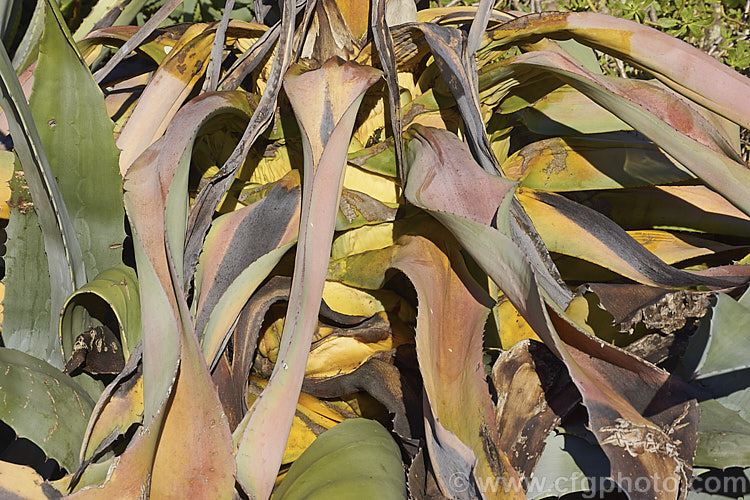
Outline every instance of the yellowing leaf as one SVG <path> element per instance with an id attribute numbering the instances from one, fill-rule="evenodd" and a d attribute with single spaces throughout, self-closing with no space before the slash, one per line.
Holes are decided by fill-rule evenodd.
<path id="1" fill-rule="evenodd" d="M 518 342 L 525 339 L 540 340 L 538 336 L 527 322 L 515 308 L 509 300 L 504 300 L 493 309 L 493 313 L 498 326 L 502 348 L 506 350 L 509 349 Z"/>

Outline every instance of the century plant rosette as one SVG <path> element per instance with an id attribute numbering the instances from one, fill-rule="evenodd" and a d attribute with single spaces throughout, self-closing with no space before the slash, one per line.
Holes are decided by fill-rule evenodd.
<path id="1" fill-rule="evenodd" d="M 648 27 L 598 14 L 498 12 L 486 1 L 475 7 L 414 10 L 410 2 L 320 0 L 282 5 L 280 22 L 273 26 L 231 20 L 156 28 L 180 2 L 167 2 L 144 27 L 112 26 L 70 36 L 55 3 L 42 3 L 38 60 L 17 80 L 5 50 L 2 59 L 3 103 L 14 151 L 0 157 L 11 180 L 0 374 L 4 403 L 0 419 L 65 469 L 52 481 L 22 466 L 0 461 L 0 489 L 27 497 L 99 497 L 282 498 L 325 496 L 496 498 L 561 494 L 592 488 L 590 482 L 569 482 L 560 492 L 543 485 L 560 477 L 610 478 L 632 498 L 685 498 L 694 469 L 750 466 L 742 326 L 750 231 L 749 174 L 740 154 L 739 127 L 750 127 L 750 81 L 696 49 Z M 638 68 L 651 79 L 626 79 L 604 74 L 596 56 L 602 52 Z"/>

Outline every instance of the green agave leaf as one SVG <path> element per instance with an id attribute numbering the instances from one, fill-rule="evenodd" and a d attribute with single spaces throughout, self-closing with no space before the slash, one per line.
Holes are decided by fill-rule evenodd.
<path id="1" fill-rule="evenodd" d="M 750 466 L 750 395 L 750 388 L 747 381 L 748 363 L 748 352 L 745 331 L 745 326 L 750 319 L 750 309 L 725 294 L 718 294 L 710 314 L 703 318 L 696 332 L 691 338 L 682 361 L 681 372 L 684 376 L 695 378 L 693 384 L 701 395 L 700 409 L 701 413 L 698 430 L 698 442 L 694 464 L 698 466 L 725 468 L 735 466 Z"/>
<path id="2" fill-rule="evenodd" d="M 112 132 L 113 126 L 107 115 L 102 94 L 69 38 L 66 25 L 53 16 L 53 10 L 48 8 L 46 25 L 40 48 L 40 58 L 34 73 L 34 83 L 30 101 L 35 121 L 40 124 L 40 135 L 67 206 L 80 241 L 87 273 L 92 276 L 120 262 L 124 233 L 121 181 L 117 165 L 119 152 L 115 146 Z M 88 320 L 84 309 L 67 316 L 70 328 L 82 334 Z M 63 356 L 67 359 L 71 352 L 70 345 L 63 349 Z M 61 87 L 68 90 L 61 94 Z M 79 287 L 84 283 L 75 283 Z"/>
<path id="3" fill-rule="evenodd" d="M 273 500 L 318 499 L 340 500 L 355 498 L 375 500 L 385 498 L 392 499 L 407 498 L 406 482 L 401 460 L 400 450 L 388 432 L 377 422 L 361 418 L 346 420 L 318 436 L 311 446 L 295 461 L 272 496 Z"/>
<path id="4" fill-rule="evenodd" d="M 239 482 L 250 495 L 268 496 L 281 463 L 304 375 L 310 345 L 317 321 L 327 270 L 339 199 L 343 183 L 347 152 L 356 115 L 365 92 L 381 75 L 379 70 L 332 58 L 317 70 L 306 72 L 296 66 L 286 74 L 284 85 L 302 132 L 305 157 L 301 220 L 293 280 L 288 309 L 277 360 L 268 385 L 234 433 L 238 443 L 237 458 Z M 271 426 L 279 430 L 274 438 L 270 439 L 267 431 Z"/>
<path id="5" fill-rule="evenodd" d="M 693 378 L 698 380 L 739 370 L 750 368 L 750 357 L 745 349 L 739 348 L 745 344 L 743 331 L 750 318 L 750 310 L 725 294 L 718 294 L 717 299 L 709 320 L 702 321 L 700 326 L 691 339 L 682 364 L 690 371 L 689 375 Z"/>
<path id="6" fill-rule="evenodd" d="M 79 238 L 87 275 L 92 276 L 121 262 L 122 245 L 125 235 L 123 219 L 124 211 L 122 200 L 122 179 L 118 171 L 118 150 L 113 139 L 113 124 L 107 115 L 103 94 L 92 78 L 89 69 L 80 57 L 63 20 L 53 15 L 54 9 L 48 7 L 44 35 L 41 42 L 39 60 L 34 72 L 33 90 L 29 100 L 32 112 L 52 168 Z"/>
<path id="7" fill-rule="evenodd" d="M 80 310 L 84 310 L 93 321 L 85 327 L 98 326 L 104 322 L 114 319 L 119 330 L 123 353 L 127 362 L 131 352 L 140 339 L 141 335 L 140 301 L 137 275 L 133 268 L 120 264 L 99 274 L 91 281 L 71 295 L 64 306 L 60 321 L 59 331 L 65 359 L 69 359 L 76 337 L 83 332 L 75 329 L 73 318 Z"/>
<path id="8" fill-rule="evenodd" d="M 569 493 L 589 491 L 594 487 L 599 486 L 610 474 L 607 458 L 599 447 L 585 439 L 574 434 L 554 431 L 545 439 L 545 447 L 540 457 L 529 483 L 527 498 L 536 499 L 551 497 L 560 497 Z"/>
<path id="9" fill-rule="evenodd" d="M 739 124 L 750 129 L 750 101 L 741 97 L 750 91 L 750 81 L 700 50 L 655 29 L 630 21 L 596 13 L 549 13 L 525 16 L 497 27 L 491 33 L 493 40 L 499 45 L 520 44 L 541 36 L 567 39 L 572 38 L 581 43 L 619 58 L 645 69 L 676 91 Z"/>
<path id="10" fill-rule="evenodd" d="M 60 120 L 62 129 L 74 129 L 66 125 L 66 120 L 75 121 L 75 106 L 60 111 L 64 113 L 49 122 L 38 132 L 21 88 L 3 48 L 0 52 L 0 70 L 3 85 L 1 106 L 8 117 L 15 148 L 24 169 L 22 176 L 28 187 L 33 203 L 22 193 L 17 196 L 26 198 L 13 217 L 9 233 L 17 237 L 20 247 L 14 250 L 11 242 L 8 257 L 6 287 L 4 333 L 5 346 L 21 348 L 61 369 L 63 363 L 57 336 L 51 336 L 57 322 L 57 315 L 67 297 L 73 290 L 86 282 L 86 270 L 79 240 L 50 165 L 63 160 L 63 156 L 57 157 L 53 136 L 47 132 Z M 55 74 L 54 81 L 59 84 L 60 78 L 74 85 L 82 71 L 71 58 L 77 56 L 66 36 L 65 28 L 55 4 L 49 3 L 46 10 L 44 35 L 41 42 L 42 50 L 36 71 L 48 74 L 58 65 L 56 57 L 64 57 L 67 63 L 62 74 Z M 50 76 L 36 77 L 32 99 L 32 107 L 38 115 L 39 95 L 50 80 Z M 41 236 L 31 219 L 24 220 L 29 213 L 38 218 Z M 28 254 L 34 267 L 16 263 Z M 64 103 L 58 87 L 52 101 Z M 43 147 L 43 143 L 50 145 L 50 163 Z M 65 92 L 77 92 L 76 86 L 65 86 Z M 41 264 L 41 255 L 46 252 L 47 265 Z M 50 327 L 44 325 L 46 315 L 50 316 Z M 17 174 L 18 188 L 25 189 Z M 40 235 L 44 241 L 43 247 L 39 245 Z M 24 228 L 23 232 L 17 229 L 16 224 Z M 44 297 L 33 297 L 40 292 Z M 28 309 L 33 304 L 40 308 Z"/>
<path id="11" fill-rule="evenodd" d="M 744 417 L 739 411 L 724 404 L 730 402 L 732 398 L 720 398 L 703 401 L 699 404 L 701 415 L 698 427 L 698 442 L 693 466 L 714 467 L 723 468 L 737 466 L 750 466 L 750 418 Z M 750 396 L 748 389 L 740 391 L 745 400 L 745 408 L 750 407 L 747 403 Z"/>
<path id="12" fill-rule="evenodd" d="M 205 356 L 210 366 L 214 368 L 229 339 L 229 334 L 246 302 L 297 239 L 299 224 L 300 197 L 299 171 L 291 171 L 273 188 L 266 197 L 252 205 L 217 218 L 207 236 L 196 276 L 196 294 L 197 300 L 196 329 L 201 339 Z"/>
<path id="13" fill-rule="evenodd" d="M 84 390 L 72 379 L 47 363 L 15 349 L 0 348 L 0 392 L 3 402 L 0 408 L 0 419 L 12 427 L 18 436 L 27 438 L 41 448 L 46 454 L 59 462 L 61 466 L 70 471 L 74 470 L 78 464 L 78 455 L 88 420 L 95 403 Z"/>

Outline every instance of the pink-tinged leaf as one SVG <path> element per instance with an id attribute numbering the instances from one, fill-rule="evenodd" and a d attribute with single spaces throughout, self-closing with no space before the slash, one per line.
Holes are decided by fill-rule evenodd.
<path id="1" fill-rule="evenodd" d="M 431 460 L 442 492 L 451 498 L 468 498 L 482 491 L 472 480 L 509 479 L 508 484 L 521 485 L 504 451 L 497 449 L 496 440 L 498 433 L 482 360 L 483 328 L 493 302 L 470 277 L 457 275 L 448 258 L 429 240 L 418 237 L 404 237 L 400 241 L 391 265 L 405 272 L 416 288 L 418 296 L 418 310 L 416 340 L 420 371 L 424 381 L 427 442 Z M 524 497 L 520 489 L 504 492 L 501 487 L 498 492 L 485 491 L 484 498 Z M 472 487 L 465 491 L 456 485 Z M 465 482 L 456 481 L 456 474 Z"/>
<path id="2" fill-rule="evenodd" d="M 127 209 L 136 237 L 134 243 L 138 265 L 144 343 L 144 388 L 145 422 L 149 421 L 163 403 L 176 368 L 179 344 L 167 345 L 177 339 L 176 313 L 172 318 L 164 311 L 177 311 L 177 303 L 171 285 L 165 249 L 159 245 L 167 241 L 177 264 L 181 263 L 182 249 L 184 241 L 187 198 L 187 172 L 194 139 L 203 123 L 219 114 L 229 117 L 246 118 L 250 108 L 246 95 L 240 92 L 219 92 L 201 96 L 188 103 L 175 117 L 163 138 L 149 148 L 133 165 L 133 175 L 127 175 L 124 184 Z M 172 335 L 155 333 L 147 337 L 145 328 L 158 333 L 160 328 Z M 172 182 L 175 178 L 183 185 L 179 188 Z M 148 284 L 141 282 L 145 274 Z"/>
<path id="3" fill-rule="evenodd" d="M 381 75 L 381 71 L 333 58 L 316 70 L 304 73 L 299 66 L 291 68 L 285 78 L 284 87 L 293 108 L 302 133 L 305 158 L 301 220 L 292 289 L 278 357 L 269 384 L 239 427 L 237 458 L 239 482 L 250 495 L 264 498 L 269 495 L 281 463 L 304 374 L 310 344 L 317 321 L 327 269 L 349 143 L 356 115 L 365 92 Z"/>
<path id="4" fill-rule="evenodd" d="M 448 131 L 415 125 L 408 130 L 413 138 L 411 149 L 407 150 L 410 167 L 408 174 L 411 181 L 406 183 L 405 196 L 409 201 L 421 207 L 450 206 L 450 212 L 483 225 L 492 225 L 497 220 L 497 228 L 506 236 L 523 248 L 541 285 L 554 302 L 564 307 L 572 297 L 568 289 L 563 286 L 556 268 L 527 215 L 511 195 L 516 182 L 483 172 L 467 148 L 455 135 Z M 439 164 L 444 167 L 439 169 L 434 167 Z M 418 147 L 422 143 L 427 147 Z"/>
<path id="5" fill-rule="evenodd" d="M 222 110 L 222 106 L 242 95 L 237 93 L 207 94 L 184 109 L 171 125 L 166 136 L 147 149 L 128 170 L 124 183 L 126 209 L 131 223 L 139 282 L 142 321 L 144 426 L 142 432 L 131 441 L 131 445 L 113 464 L 107 481 L 101 486 L 79 492 L 81 496 L 99 498 L 105 495 L 130 498 L 149 493 L 155 498 L 231 498 L 233 494 L 235 464 L 229 426 L 194 332 L 182 285 L 173 254 L 182 251 L 186 219 L 187 194 L 186 173 L 192 140 L 203 119 Z M 202 431 L 186 441 L 185 428 L 199 427 Z"/>
<path id="6" fill-rule="evenodd" d="M 525 16 L 500 26 L 491 31 L 492 39 L 503 45 L 527 43 L 540 36 L 568 39 L 573 38 L 579 42 L 646 69 L 667 85 L 680 93 L 746 128 L 750 128 L 750 101 L 746 97 L 750 91 L 750 80 L 694 47 L 657 30 L 631 21 L 595 13 L 554 13 L 550 12 Z"/>
<path id="7" fill-rule="evenodd" d="M 517 246 L 496 228 L 455 212 L 452 206 L 442 202 L 432 206 L 421 205 L 420 185 L 408 185 L 425 174 L 412 176 L 412 171 L 447 169 L 446 163 L 456 159 L 435 154 L 438 148 L 447 149 L 445 142 L 458 141 L 453 135 L 423 130 L 420 139 L 411 142 L 407 147 L 411 163 L 405 191 L 408 200 L 427 210 L 448 228 L 479 265 L 499 287 L 545 343 L 565 364 L 589 412 L 589 421 L 612 466 L 612 475 L 626 491 L 632 493 L 636 477 L 660 477 L 682 487 L 685 495 L 691 472 L 691 460 L 695 447 L 695 435 L 697 423 L 697 405 L 670 377 L 667 372 L 591 336 L 574 326 L 555 305 L 546 306 L 536 282 L 531 266 Z M 484 199 L 489 191 L 482 182 L 476 182 L 469 191 L 455 193 L 467 199 Z M 652 484 L 645 492 L 639 491 L 643 498 L 657 496 Z M 467 168 L 479 169 L 468 156 L 460 163 Z M 659 443 L 656 447 L 648 445 L 650 438 Z M 505 215 L 501 209 L 497 218 Z"/>
<path id="8" fill-rule="evenodd" d="M 550 72 L 617 116 L 650 139 L 681 164 L 746 213 L 750 214 L 750 203 L 747 192 L 750 187 L 750 169 L 743 165 L 737 155 L 719 132 L 684 100 L 667 91 L 647 82 L 640 81 L 608 78 L 588 72 L 574 61 L 560 54 L 549 52 L 530 52 L 503 62 L 505 77 L 511 77 L 513 73 L 531 68 Z"/>
<path id="9" fill-rule="evenodd" d="M 218 218 L 207 235 L 196 275 L 196 291 L 197 301 L 196 330 L 200 336 L 205 356 L 211 366 L 215 365 L 227 341 L 231 329 L 247 301 L 291 246 L 296 242 L 299 228 L 299 218 L 301 194 L 299 172 L 294 169 L 278 182 L 263 199 L 249 206 Z"/>

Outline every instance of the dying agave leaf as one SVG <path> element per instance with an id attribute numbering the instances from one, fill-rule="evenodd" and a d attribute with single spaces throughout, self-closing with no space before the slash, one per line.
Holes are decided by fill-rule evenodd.
<path id="1" fill-rule="evenodd" d="M 690 234 L 678 233 L 656 230 L 642 230 L 638 231 L 628 231 L 628 234 L 663 261 L 670 265 L 698 257 L 732 252 L 743 251 L 744 246 L 734 245 L 729 245 Z"/>
<path id="2" fill-rule="evenodd" d="M 607 133 L 631 130 L 631 127 L 608 111 L 597 105 L 583 94 L 567 85 L 563 86 L 543 96 L 531 106 L 522 109 L 516 112 L 518 119 L 532 131 L 539 134 L 548 135 L 561 135 Z"/>
<path id="3" fill-rule="evenodd" d="M 668 266 L 638 243 L 623 230 L 609 219 L 591 209 L 575 203 L 560 195 L 519 188 L 517 196 L 524 208 L 529 214 L 546 245 L 552 251 L 576 257 L 593 262 L 643 284 L 671 287 L 694 287 L 700 285 L 722 288 L 741 286 L 745 281 L 741 279 L 737 281 L 703 277 Z M 578 234 L 577 238 L 569 238 L 568 234 Z"/>
<path id="4" fill-rule="evenodd" d="M 596 294 L 602 307 L 613 316 L 613 323 L 622 332 L 630 331 L 634 326 L 641 322 L 649 329 L 656 329 L 666 334 L 682 329 L 691 319 L 703 317 L 710 306 L 710 294 L 703 292 L 693 292 L 681 290 L 675 291 L 654 287 L 632 284 L 615 284 L 598 283 L 585 286 Z"/>
<path id="5" fill-rule="evenodd" d="M 421 404 L 421 399 L 410 385 L 406 383 L 398 367 L 394 364 L 392 359 L 383 360 L 372 356 L 360 366 L 350 373 L 326 377 L 306 378 L 302 387 L 303 391 L 314 396 L 324 398 L 338 398 L 364 391 L 383 405 L 389 414 L 393 415 L 393 429 L 401 438 L 411 438 L 415 433 L 411 428 L 406 407 L 414 408 Z"/>
<path id="6" fill-rule="evenodd" d="M 384 73 L 387 85 L 392 134 L 394 141 L 396 166 L 399 178 L 403 181 L 405 180 L 403 144 L 403 137 L 402 132 L 403 128 L 400 92 L 397 76 L 396 63 L 391 33 L 386 22 L 386 0 L 375 0 L 371 10 L 371 24 L 373 39 Z"/>
<path id="7" fill-rule="evenodd" d="M 126 177 L 125 185 L 126 197 L 133 200 L 128 212 L 136 238 L 136 260 L 138 264 L 142 325 L 146 328 L 154 328 L 153 332 L 173 332 L 173 334 L 160 333 L 155 337 L 149 339 L 144 328 L 144 397 L 147 423 L 155 414 L 168 391 L 169 383 L 177 366 L 178 344 L 170 344 L 175 340 L 178 327 L 175 318 L 164 314 L 164 310 L 177 310 L 174 298 L 164 292 L 172 287 L 165 250 L 154 243 L 151 255 L 144 255 L 139 242 L 168 241 L 174 259 L 181 259 L 185 232 L 188 170 L 192 143 L 201 125 L 210 117 L 225 113 L 229 116 L 242 116 L 250 111 L 246 96 L 239 93 L 220 93 L 200 96 L 183 109 L 175 119 L 163 138 L 147 150 L 131 168 L 137 168 L 138 174 Z M 145 269 L 152 269 L 153 278 L 158 277 L 158 281 L 141 282 Z M 172 179 L 176 179 L 174 189 L 169 189 Z M 147 258 L 155 263 L 147 264 L 141 260 Z M 138 235 L 138 231 L 148 231 L 148 235 Z M 150 349 L 151 341 L 160 346 Z M 165 204 L 172 208 L 165 214 Z M 149 373 L 152 368 L 156 369 L 155 373 Z M 156 356 L 151 358 L 150 351 Z"/>
<path id="8" fill-rule="evenodd" d="M 249 47 L 243 53 L 232 65 L 226 72 L 219 83 L 219 90 L 237 90 L 246 76 L 256 69 L 266 57 L 275 44 L 279 37 L 280 22 L 269 28 L 268 26 L 263 34 Z"/>
<path id="9" fill-rule="evenodd" d="M 586 405 L 594 432 L 610 460 L 614 477 L 631 477 L 647 474 L 658 474 L 663 477 L 671 477 L 686 488 L 691 466 L 690 461 L 696 442 L 691 437 L 697 423 L 697 404 L 680 399 L 681 391 L 673 389 L 676 399 L 663 401 L 660 407 L 649 413 L 653 421 L 642 416 L 655 393 L 671 382 L 669 374 L 591 337 L 572 325 L 564 316 L 553 308 L 545 308 L 528 262 L 512 241 L 499 231 L 484 223 L 472 219 L 472 213 L 461 215 L 455 213 L 452 206 L 446 206 L 435 196 L 430 210 L 459 240 L 480 266 L 508 297 L 550 349 L 564 362 Z M 427 147 L 415 148 L 406 191 L 407 198 L 414 203 L 423 203 L 429 182 L 424 170 L 450 168 L 450 162 L 435 161 L 427 162 L 420 155 L 431 150 Z M 629 380 L 643 380 L 637 395 L 622 390 Z M 664 445 L 646 451 L 642 445 L 653 435 Z M 638 452 L 622 454 L 623 450 L 632 450 L 637 445 Z M 477 198 L 476 189 L 464 196 Z M 626 435 L 636 436 L 632 442 L 627 439 Z M 423 145 L 430 145 L 429 134 Z M 438 140 L 431 148 L 442 146 Z M 645 380 L 638 374 L 649 374 Z M 591 373 L 597 373 L 596 379 L 591 378 Z M 459 189 L 463 184 L 453 183 Z"/>
<path id="10" fill-rule="evenodd" d="M 490 147 L 485 127 L 481 116 L 477 84 L 466 67 L 464 56 L 464 40 L 460 32 L 454 28 L 442 27 L 430 24 L 422 24 L 414 26 L 421 30 L 432 52 L 438 66 L 456 101 L 466 128 L 468 143 L 474 157 L 484 170 L 490 173 L 500 172 L 499 164 Z"/>
<path id="11" fill-rule="evenodd" d="M 94 5 L 89 14 L 83 20 L 74 33 L 74 39 L 79 41 L 91 32 L 98 29 L 108 27 L 115 24 L 124 25 L 130 24 L 133 20 L 138 11 L 142 9 L 145 0 L 138 0 L 134 2 L 122 2 L 122 0 L 98 0 Z"/>
<path id="12" fill-rule="evenodd" d="M 478 494 L 474 478 L 498 478 L 502 474 L 516 475 L 503 451 L 497 448 L 494 418 L 487 385 L 483 376 L 481 354 L 481 331 L 493 301 L 472 280 L 458 261 L 451 261 L 432 243 L 422 237 L 404 236 L 393 246 L 338 258 L 332 265 L 341 279 L 354 285 L 375 288 L 382 286 L 386 271 L 393 266 L 405 272 L 417 289 L 419 304 L 417 322 L 417 348 L 427 399 L 431 430 L 426 428 L 431 459 L 442 494 L 461 498 L 465 495 Z M 450 478 L 461 473 L 461 486 L 468 485 L 468 490 L 462 492 Z M 469 340 L 465 332 L 474 332 Z M 456 404 L 456 397 L 464 401 Z"/>
<path id="13" fill-rule="evenodd" d="M 98 326 L 87 330 L 76 337 L 70 359 L 66 362 L 64 373 L 71 374 L 82 372 L 92 375 L 115 375 L 121 371 L 124 366 L 125 362 L 118 336 L 108 327 Z"/>
<path id="14" fill-rule="evenodd" d="M 246 302 L 291 246 L 296 242 L 299 220 L 300 189 L 298 173 L 294 171 L 285 177 L 259 202 L 221 217 L 214 222 L 207 236 L 196 276 L 197 307 L 196 324 L 209 365 L 214 366 L 228 340 L 227 336 Z"/>
<path id="15" fill-rule="evenodd" d="M 241 312 L 233 332 L 231 360 L 226 350 L 219 361 L 213 375 L 214 380 L 217 385 L 222 402 L 230 421 L 230 425 L 233 431 L 250 406 L 246 398 L 248 377 L 255 358 L 259 335 L 267 313 L 275 302 L 288 301 L 291 282 L 289 278 L 276 276 L 254 293 Z M 356 326 L 367 320 L 366 317 L 346 315 L 336 312 L 323 303 L 321 307 L 320 316 L 329 322 L 344 325 Z M 335 381 L 328 385 L 325 380 L 318 380 L 321 384 L 316 385 L 314 381 L 306 381 L 309 387 L 315 386 L 318 390 L 311 389 L 307 391 L 327 398 L 322 392 L 337 386 Z M 353 302 L 357 302 L 357 298 L 346 294 L 347 305 L 351 306 Z M 261 355 L 269 355 L 264 350 L 267 345 L 261 342 Z M 275 346 L 278 350 L 278 338 L 275 338 Z M 337 299 L 329 294 L 327 300 Z M 353 392 L 349 391 L 335 397 Z M 274 354 L 273 361 L 277 360 Z"/>
<path id="16" fill-rule="evenodd" d="M 142 94 L 136 106 L 118 137 L 117 144 L 121 151 L 120 158 L 120 171 L 123 175 L 139 155 L 162 135 L 194 86 L 203 75 L 206 69 L 205 61 L 211 49 L 216 31 L 207 30 L 205 25 L 195 25 L 188 29 L 178 43 L 162 62 Z"/>
<path id="17" fill-rule="evenodd" d="M 489 311 L 489 298 L 474 284 L 454 273 L 447 258 L 432 244 L 421 238 L 413 238 L 402 242 L 393 264 L 408 275 L 417 290 L 419 303 L 416 340 L 426 399 L 425 404 L 434 418 L 434 425 L 439 425 L 467 447 L 478 460 L 476 464 L 470 462 L 462 468 L 455 468 L 464 460 L 462 447 L 455 448 L 451 440 L 441 440 L 439 430 L 437 439 L 428 433 L 428 442 L 433 466 L 443 495 L 462 498 L 469 493 L 456 488 L 453 476 L 470 471 L 464 478 L 471 490 L 476 487 L 471 478 L 514 478 L 516 474 L 503 450 L 496 447 L 496 426 L 488 390 L 481 368 L 481 332 Z M 521 493 L 513 490 L 512 495 Z"/>
<path id="18" fill-rule="evenodd" d="M 295 9 L 293 0 L 284 0 L 279 40 L 264 91 L 237 146 L 222 167 L 201 190 L 190 208 L 187 233 L 184 248 L 185 256 L 183 278 L 188 289 L 195 268 L 203 241 L 208 230 L 214 213 L 221 199 L 225 194 L 251 147 L 259 136 L 270 124 L 274 116 L 278 95 L 282 82 L 282 76 L 287 70 L 291 61 L 291 50 L 293 46 L 294 16 Z"/>
<path id="19" fill-rule="evenodd" d="M 621 227 L 630 230 L 665 227 L 710 233 L 746 237 L 750 229 L 750 218 L 720 195 L 706 186 L 656 186 L 649 188 L 637 188 L 609 190 L 603 192 L 575 193 L 568 196 L 573 200 L 595 209 L 612 220 Z M 618 209 L 627 206 L 628 210 Z"/>
<path id="20" fill-rule="evenodd" d="M 97 71 L 94 76 L 98 84 L 134 49 L 144 41 L 169 15 L 181 2 L 177 0 L 168 0 L 159 9 L 146 23 L 138 32 L 131 37 L 105 65 L 104 67 Z"/>
<path id="21" fill-rule="evenodd" d="M 300 392 L 294 419 L 282 462 L 282 472 L 276 482 L 278 484 L 278 479 L 283 476 L 288 468 L 315 440 L 322 433 L 349 418 L 357 418 L 357 414 L 351 411 L 342 411 L 326 401 L 321 400 L 305 392 Z M 251 376 L 246 390 L 248 402 L 251 406 L 260 395 L 267 384 L 267 380 Z"/>
<path id="22" fill-rule="evenodd" d="M 338 57 L 348 60 L 354 51 L 352 36 L 338 7 L 334 0 L 315 0 L 315 13 L 312 17 L 311 23 L 301 50 L 297 57 L 314 59 L 319 65 L 333 57 Z"/>
<path id="23" fill-rule="evenodd" d="M 87 62 L 91 63 L 101 50 L 101 46 L 121 46 L 133 37 L 140 29 L 136 26 L 115 26 L 91 32 L 81 41 L 77 45 L 83 57 Z M 139 45 L 137 51 L 147 56 L 156 64 L 160 64 L 176 44 L 180 38 L 179 34 L 171 32 L 166 29 L 159 29 L 152 33 L 150 39 Z"/>
<path id="24" fill-rule="evenodd" d="M 171 402 L 163 424 L 153 462 L 150 493 L 155 498 L 164 498 L 175 494 L 188 498 L 198 498 L 210 496 L 219 499 L 233 499 L 235 480 L 235 462 L 229 426 L 196 336 L 189 318 L 189 312 L 183 298 L 180 310 L 182 318 L 180 364 L 179 373 Z M 204 430 L 190 442 L 184 439 L 185 428 L 197 424 Z M 174 278 L 173 285 L 178 288 L 181 282 Z M 196 481 L 197 476 L 203 480 Z"/>
<path id="25" fill-rule="evenodd" d="M 336 3 L 352 36 L 357 41 L 361 41 L 367 35 L 369 22 L 368 15 L 370 11 L 370 0 L 336 0 Z"/>
<path id="26" fill-rule="evenodd" d="M 290 280 L 280 277 L 273 277 L 264 286 L 260 287 L 246 303 L 239 315 L 232 338 L 232 356 L 230 360 L 225 349 L 213 373 L 213 379 L 217 386 L 220 398 L 230 423 L 230 429 L 234 431 L 248 410 L 247 395 L 247 382 L 255 355 L 262 324 L 269 308 L 278 301 L 288 300 L 289 294 Z"/>
<path id="27" fill-rule="evenodd" d="M 522 72 L 524 68 L 549 71 L 625 121 L 649 138 L 689 170 L 723 195 L 743 211 L 749 211 L 744 194 L 750 184 L 750 175 L 738 155 L 715 128 L 685 102 L 673 94 L 642 81 L 615 79 L 609 79 L 590 73 L 573 61 L 560 54 L 544 51 L 524 54 L 502 62 L 497 76 L 511 77 L 517 66 Z M 638 100 L 633 100 L 632 95 L 637 96 Z"/>
<path id="28" fill-rule="evenodd" d="M 612 189 L 674 183 L 690 180 L 695 177 L 678 167 L 653 145 L 645 141 L 631 138 L 584 138 L 571 137 L 545 139 L 531 144 L 514 153 L 503 165 L 503 170 L 509 178 L 521 181 L 520 186 L 548 191 L 561 192 L 600 189 Z"/>
<path id="29" fill-rule="evenodd" d="M 127 432 L 132 425 L 142 423 L 143 407 L 143 384 L 141 359 L 142 353 L 141 349 L 136 349 L 124 368 L 106 389 L 95 406 L 87 427 L 80 455 L 82 464 L 77 472 L 72 484 L 80 488 L 79 475 L 100 453 L 108 448 L 118 438 Z"/>
<path id="30" fill-rule="evenodd" d="M 60 492 L 53 487 L 31 468 L 2 461 L 0 464 L 0 494 L 5 498 L 11 498 L 19 500 L 58 499 L 62 496 Z"/>
<path id="31" fill-rule="evenodd" d="M 289 307 L 282 337 L 280 354 L 267 388 L 253 408 L 237 450 L 238 480 L 250 494 L 268 496 L 283 453 L 283 447 L 293 415 L 293 396 L 299 392 L 304 374 L 304 368 L 322 294 L 338 202 L 343 182 L 343 174 L 349 140 L 359 106 L 365 91 L 380 77 L 380 71 L 332 59 L 318 70 L 304 73 L 297 66 L 285 77 L 285 87 L 302 132 L 305 156 L 302 210 L 295 268 Z M 279 439 L 260 440 L 269 424 L 280 428 Z"/>
<path id="32" fill-rule="evenodd" d="M 76 493 L 77 497 L 92 498 L 113 492 L 136 497 L 145 488 L 155 497 L 177 494 L 188 497 L 202 497 L 231 498 L 234 487 L 234 465 L 228 424 L 193 329 L 189 311 L 181 290 L 182 281 L 178 275 L 170 248 L 181 249 L 184 232 L 169 231 L 171 206 L 185 207 L 187 203 L 187 183 L 179 180 L 186 167 L 177 161 L 183 153 L 179 143 L 175 161 L 158 161 L 160 152 L 169 150 L 161 139 L 146 151 L 130 168 L 125 179 L 125 201 L 133 232 L 141 301 L 144 354 L 143 359 L 143 381 L 144 425 L 136 434 L 125 451 L 111 467 L 107 482 L 100 487 L 83 489 Z M 193 440 L 184 441 L 184 429 L 190 425 L 199 425 L 205 430 Z M 194 481 L 199 476 L 204 480 Z"/>
<path id="33" fill-rule="evenodd" d="M 227 0 L 221 20 L 217 28 L 215 39 L 212 47 L 204 81 L 201 91 L 203 93 L 217 90 L 221 71 L 222 62 L 224 58 L 224 51 L 228 26 L 234 5 L 234 0 Z"/>
<path id="34" fill-rule="evenodd" d="M 414 138 L 408 145 L 409 175 L 412 179 L 411 184 L 407 181 L 405 196 L 411 203 L 431 211 L 441 223 L 446 224 L 441 213 L 453 215 L 487 226 L 487 230 L 497 232 L 503 238 L 509 237 L 530 250 L 525 258 L 530 260 L 544 289 L 557 304 L 566 305 L 572 296 L 568 290 L 562 287 L 559 275 L 546 249 L 537 234 L 530 220 L 509 194 L 515 182 L 481 171 L 478 164 L 473 160 L 467 149 L 456 136 L 448 132 L 424 127 L 415 126 L 410 129 Z M 470 241 L 463 241 L 464 247 L 469 249 Z M 474 188 L 478 178 L 481 190 Z M 498 229 L 489 227 L 496 222 Z M 443 182 L 434 182 L 433 178 L 441 179 Z"/>
<path id="35" fill-rule="evenodd" d="M 749 124 L 750 108 L 736 105 L 736 99 L 732 96 L 741 96 L 750 89 L 747 79 L 689 44 L 677 40 L 657 30 L 635 22 L 594 13 L 547 13 L 525 16 L 495 28 L 491 33 L 493 40 L 503 45 L 525 42 L 541 35 L 553 38 L 574 38 L 579 42 L 615 56 L 648 71 L 673 89 L 708 108 L 747 128 Z"/>
<path id="36" fill-rule="evenodd" d="M 518 343 L 500 355 L 493 366 L 492 373 L 492 383 L 497 393 L 496 418 L 499 432 L 498 445 L 501 450 L 508 450 L 508 458 L 521 479 L 530 477 L 545 446 L 545 440 L 550 431 L 578 402 L 579 398 L 569 380 L 564 374 L 564 368 L 561 362 L 556 358 L 541 343 L 530 341 L 524 341 Z"/>
<path id="37" fill-rule="evenodd" d="M 511 349 L 515 344 L 526 339 L 541 341 L 538 336 L 508 298 L 502 295 L 499 299 L 497 304 L 492 309 L 494 319 L 497 326 L 501 347 L 505 350 Z"/>

